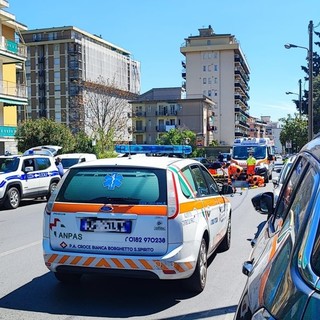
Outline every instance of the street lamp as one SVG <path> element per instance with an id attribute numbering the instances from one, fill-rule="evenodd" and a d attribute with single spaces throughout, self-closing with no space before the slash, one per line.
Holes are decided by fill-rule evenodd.
<path id="1" fill-rule="evenodd" d="M 308 59 L 308 72 L 309 82 L 308 103 L 308 141 L 311 141 L 313 138 L 313 84 L 313 33 L 314 27 L 313 28 L 313 23 L 312 19 L 309 23 L 308 27 L 309 37 L 309 48 L 292 44 L 288 43 L 289 44 L 285 44 L 285 48 L 288 49 L 295 48 L 299 48 L 306 49 L 308 54 L 307 61 Z"/>
<path id="2" fill-rule="evenodd" d="M 302 101 L 301 86 L 302 81 L 300 78 L 298 82 L 299 84 L 299 93 L 295 93 L 290 91 L 286 92 L 284 92 L 288 95 L 292 94 L 294 95 L 298 95 L 299 99 L 299 116 L 301 119 L 302 109 Z"/>

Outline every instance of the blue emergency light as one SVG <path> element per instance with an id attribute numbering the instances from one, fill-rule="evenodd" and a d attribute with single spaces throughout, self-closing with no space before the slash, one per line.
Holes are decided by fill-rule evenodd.
<path id="1" fill-rule="evenodd" d="M 122 153 L 126 154 L 130 153 L 157 154 L 191 154 L 192 150 L 191 146 L 187 145 L 116 145 L 114 150 L 118 153 Z"/>

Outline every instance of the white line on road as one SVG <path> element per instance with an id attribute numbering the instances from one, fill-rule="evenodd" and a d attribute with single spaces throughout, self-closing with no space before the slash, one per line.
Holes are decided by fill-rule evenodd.
<path id="1" fill-rule="evenodd" d="M 14 249 L 0 253 L 0 257 L 3 257 L 11 254 L 14 253 L 21 251 L 27 248 L 41 244 L 42 241 L 38 241 L 31 243 Z"/>

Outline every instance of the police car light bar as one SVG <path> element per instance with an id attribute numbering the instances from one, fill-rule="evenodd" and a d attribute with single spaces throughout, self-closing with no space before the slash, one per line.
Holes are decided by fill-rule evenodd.
<path id="1" fill-rule="evenodd" d="M 191 154 L 192 150 L 191 146 L 185 145 L 116 145 L 114 150 L 118 153 L 140 153 L 147 154 L 145 153 L 158 154 Z"/>

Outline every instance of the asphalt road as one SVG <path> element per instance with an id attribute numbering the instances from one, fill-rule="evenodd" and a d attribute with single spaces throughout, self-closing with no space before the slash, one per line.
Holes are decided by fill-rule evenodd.
<path id="1" fill-rule="evenodd" d="M 227 320 L 232 319 L 244 285 L 247 278 L 241 272 L 243 261 L 247 259 L 251 249 L 250 240 L 265 217 L 254 211 L 251 202 L 251 197 L 258 193 L 272 190 L 272 184 L 268 182 L 267 187 L 245 190 L 240 194 L 229 197 L 233 207 L 232 224 L 232 243 L 229 251 L 215 255 L 210 261 L 207 284 L 205 290 L 200 294 L 196 295 L 185 292 L 180 282 L 166 282 L 132 279 L 103 278 L 96 276 L 90 276 L 84 277 L 79 285 L 69 286 L 59 283 L 43 264 L 41 241 L 42 237 L 42 215 L 45 204 L 43 200 L 33 201 L 26 201 L 16 210 L 0 210 L 0 319 L 11 320 L 40 320 L 107 319 L 158 319 L 179 320 L 204 319 Z"/>

